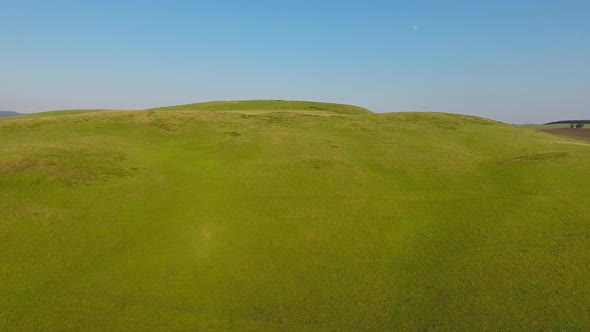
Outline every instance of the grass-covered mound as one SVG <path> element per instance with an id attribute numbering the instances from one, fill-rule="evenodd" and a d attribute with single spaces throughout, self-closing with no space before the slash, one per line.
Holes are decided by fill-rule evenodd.
<path id="1" fill-rule="evenodd" d="M 157 108 L 152 110 L 183 111 L 194 111 L 194 110 L 223 112 L 224 111 L 248 113 L 252 114 L 256 113 L 279 112 L 304 112 L 315 114 L 345 114 L 349 115 L 368 114 L 373 113 L 365 108 L 349 105 L 329 103 L 302 101 L 264 100 L 247 100 L 243 101 L 219 101 L 190 104 Z"/>
<path id="2" fill-rule="evenodd" d="M 430 330 L 589 330 L 590 276 L 590 144 L 474 117 L 427 113 L 400 113 L 326 117 L 297 112 L 262 113 L 154 111 L 94 112 L 55 117 L 3 119 L 0 127 L 0 217 L 0 330 Z"/>

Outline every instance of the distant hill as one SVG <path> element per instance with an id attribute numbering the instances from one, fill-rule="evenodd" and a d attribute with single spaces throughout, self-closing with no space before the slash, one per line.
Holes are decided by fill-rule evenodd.
<path id="1" fill-rule="evenodd" d="M 319 102 L 301 101 L 267 100 L 246 100 L 242 101 L 218 101 L 198 103 L 156 108 L 151 110 L 182 111 L 192 111 L 196 110 L 205 111 L 228 112 L 255 113 L 282 112 L 288 112 L 313 113 L 317 114 L 326 113 L 354 115 L 367 114 L 373 113 L 369 110 L 361 107 L 349 105 Z"/>
<path id="2" fill-rule="evenodd" d="M 67 110 L 57 110 L 42 112 L 26 114 L 22 114 L 27 118 L 39 118 L 52 117 L 67 116 L 80 114 L 96 112 L 102 111 L 106 111 L 108 110 L 96 109 L 69 109 Z"/>
<path id="3" fill-rule="evenodd" d="M 548 125 L 565 124 L 590 124 L 590 120 L 559 120 L 561 121 L 556 121 L 547 123 L 544 125 Z"/>
<path id="4" fill-rule="evenodd" d="M 21 115 L 20 113 L 12 111 L 0 111 L 0 117 L 5 117 Z"/>

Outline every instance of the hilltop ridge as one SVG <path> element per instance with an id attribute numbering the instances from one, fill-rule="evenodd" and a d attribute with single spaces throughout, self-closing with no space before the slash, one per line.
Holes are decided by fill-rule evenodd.
<path id="1" fill-rule="evenodd" d="M 271 111 L 275 112 L 282 111 L 297 111 L 337 113 L 350 115 L 361 114 L 368 114 L 373 113 L 369 110 L 361 107 L 343 104 L 306 101 L 272 100 L 242 100 L 238 101 L 214 101 L 163 107 L 149 109 L 152 110 L 182 111 L 189 110 L 217 111 Z"/>

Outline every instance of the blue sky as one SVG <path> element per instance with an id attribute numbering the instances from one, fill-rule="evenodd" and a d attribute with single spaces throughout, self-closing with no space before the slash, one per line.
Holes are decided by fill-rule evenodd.
<path id="1" fill-rule="evenodd" d="M 590 118 L 590 1 L 526 1 L 375 1 L 289 0 L 197 1 L 48 1 L 0 0 L 0 110 L 35 111 L 69 108 L 113 108 L 130 109 L 213 100 L 248 99 L 303 99 L 357 104 L 380 112 L 422 110 L 473 114 L 513 123 L 540 122 L 564 118 Z"/>

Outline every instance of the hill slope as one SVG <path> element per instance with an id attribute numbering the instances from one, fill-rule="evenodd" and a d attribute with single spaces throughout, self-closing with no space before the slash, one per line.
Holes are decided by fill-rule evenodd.
<path id="1" fill-rule="evenodd" d="M 326 117 L 297 112 L 246 114 L 230 112 L 188 112 L 169 109 L 133 112 L 94 112 L 56 117 L 5 119 L 0 124 L 0 147 L 0 330 L 389 330 L 393 329 L 510 330 L 589 330 L 590 256 L 590 176 L 590 144 L 478 118 L 446 114 L 402 113 Z"/>

